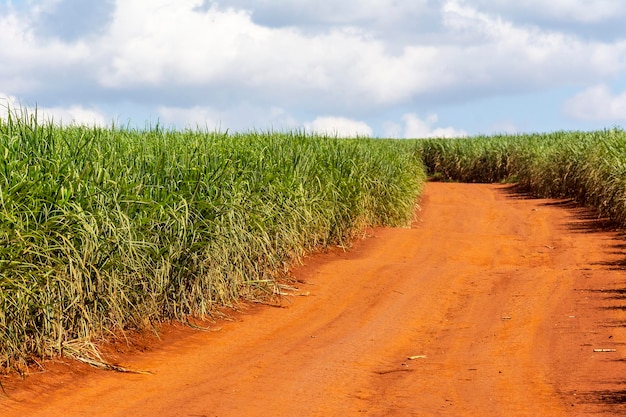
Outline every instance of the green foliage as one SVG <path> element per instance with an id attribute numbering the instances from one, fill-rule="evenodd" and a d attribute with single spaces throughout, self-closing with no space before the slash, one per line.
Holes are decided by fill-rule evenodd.
<path id="1" fill-rule="evenodd" d="M 546 134 L 499 136 L 449 140 L 442 139 L 417 141 L 415 146 L 422 155 L 429 174 L 443 180 L 455 180 L 469 182 L 515 181 L 537 195 L 545 197 L 572 198 L 597 210 L 599 216 L 610 218 L 622 226 L 626 226 L 626 131 L 617 128 L 608 130 L 589 132 L 557 132 Z"/>
<path id="2" fill-rule="evenodd" d="M 345 244 L 365 225 L 405 225 L 410 219 L 425 175 L 419 156 L 407 142 L 364 139 L 343 140 L 298 132 L 230 134 L 195 131 L 168 131 L 158 127 L 142 131 L 125 128 L 95 128 L 38 123 L 36 115 L 22 110 L 0 120 L 0 365 L 15 367 L 34 356 L 43 357 L 68 351 L 80 341 L 92 340 L 119 329 L 142 328 L 152 322 L 210 314 L 216 305 L 228 305 L 242 297 L 253 297 L 261 291 L 272 291 L 278 275 L 307 252 L 324 245 Z"/>
<path id="3" fill-rule="evenodd" d="M 478 137 L 470 139 L 442 139 L 420 140 L 417 144 L 429 173 L 436 180 L 452 180 L 466 182 L 484 182 L 489 183 L 505 179 L 509 174 L 509 151 L 508 144 L 503 138 L 495 137 Z"/>

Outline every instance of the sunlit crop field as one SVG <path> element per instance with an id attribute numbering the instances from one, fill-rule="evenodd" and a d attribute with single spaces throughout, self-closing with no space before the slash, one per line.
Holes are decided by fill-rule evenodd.
<path id="1" fill-rule="evenodd" d="M 617 129 L 589 132 L 557 132 L 546 134 L 495 136 L 456 140 L 426 140 L 417 142 L 430 175 L 438 179 L 471 182 L 495 182 L 500 181 L 517 182 L 535 195 L 544 197 L 571 198 L 596 210 L 599 216 L 609 218 L 621 226 L 626 228 L 626 132 Z"/>
<path id="2" fill-rule="evenodd" d="M 59 354 L 77 356 L 94 340 L 128 328 L 142 329 L 160 321 L 210 314 L 216 306 L 230 305 L 239 299 L 259 297 L 274 292 L 278 277 L 304 254 L 324 246 L 346 244 L 357 232 L 370 225 L 406 225 L 410 220 L 425 174 L 418 154 L 409 142 L 367 139 L 341 139 L 295 132 L 289 133 L 255 132 L 236 134 L 196 131 L 174 131 L 156 127 L 140 130 L 125 128 L 99 128 L 38 123 L 35 115 L 19 109 L 0 119 L 0 366 L 16 369 L 30 359 Z"/>

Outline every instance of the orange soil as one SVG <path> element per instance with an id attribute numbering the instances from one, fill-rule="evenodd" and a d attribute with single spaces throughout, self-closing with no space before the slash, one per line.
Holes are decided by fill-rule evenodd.
<path id="1" fill-rule="evenodd" d="M 623 270 L 626 243 L 617 231 L 609 231 L 587 212 L 564 201 L 529 199 L 515 193 L 512 186 L 428 183 L 413 228 L 372 230 L 371 236 L 356 243 L 350 251 L 316 255 L 305 260 L 305 265 L 293 271 L 303 297 L 283 296 L 281 308 L 255 307 L 235 316 L 237 320 L 215 324 L 222 330 L 211 332 L 171 329 L 145 352 L 119 356 L 122 365 L 153 372 L 149 375 L 116 373 L 60 363 L 45 372 L 27 377 L 24 381 L 8 378 L 2 380 L 9 397 L 0 398 L 0 416 L 356 416 L 563 416 L 626 413 L 626 282 Z"/>

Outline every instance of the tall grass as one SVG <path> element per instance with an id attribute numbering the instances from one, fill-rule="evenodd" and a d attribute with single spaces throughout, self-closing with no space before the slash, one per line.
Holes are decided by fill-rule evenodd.
<path id="1" fill-rule="evenodd" d="M 471 182 L 515 181 L 538 196 L 571 198 L 598 211 L 599 216 L 610 218 L 622 226 L 626 226 L 626 131 L 616 128 L 601 131 L 589 132 L 557 132 L 545 134 L 498 136 L 450 140 L 440 139 L 415 142 L 431 176 L 446 180 L 455 180 Z"/>
<path id="2" fill-rule="evenodd" d="M 20 109 L 0 121 L 0 366 L 16 367 L 32 358 L 74 351 L 77 345 L 122 329 L 143 328 L 154 322 L 210 314 L 217 305 L 230 305 L 238 299 L 272 291 L 277 277 L 303 254 L 321 246 L 346 243 L 365 225 L 402 225 L 409 220 L 425 174 L 419 157 L 401 142 L 366 139 L 344 140 L 300 132 L 228 134 L 214 132 L 165 130 L 159 127 L 142 130 L 114 127 L 58 126 L 51 123 L 39 123 L 36 115 Z"/>

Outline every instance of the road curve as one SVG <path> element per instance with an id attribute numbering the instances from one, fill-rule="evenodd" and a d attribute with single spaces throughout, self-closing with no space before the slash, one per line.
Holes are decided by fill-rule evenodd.
<path id="1" fill-rule="evenodd" d="M 90 370 L 54 370 L 22 380 L 2 379 L 8 397 L 0 398 L 0 416 L 198 416 L 499 416 L 563 416 L 626 413 L 626 390 L 623 377 L 626 370 L 626 276 L 623 272 L 626 244 L 618 231 L 608 231 L 586 211 L 564 201 L 525 198 L 511 185 L 428 183 L 412 228 L 374 229 L 347 252 L 335 251 L 306 258 L 303 266 L 294 270 L 301 296 L 284 296 L 280 308 L 261 306 L 236 314 L 236 320 L 214 324 L 221 330 L 212 332 L 186 331 L 167 336 L 154 349 L 118 358 L 128 367 L 151 371 L 149 375 Z"/>

